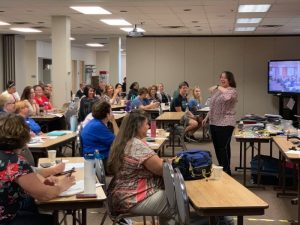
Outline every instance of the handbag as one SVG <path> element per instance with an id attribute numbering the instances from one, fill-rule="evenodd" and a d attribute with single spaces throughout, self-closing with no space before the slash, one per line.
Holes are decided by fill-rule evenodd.
<path id="1" fill-rule="evenodd" d="M 187 151 L 182 151 L 178 153 L 177 154 L 176 158 L 173 160 L 172 164 L 173 168 L 177 168 L 181 171 L 182 175 L 185 180 L 192 180 L 206 178 L 210 176 L 211 175 L 211 171 L 212 161 L 211 154 L 209 151 L 201 150 L 189 150 Z"/>

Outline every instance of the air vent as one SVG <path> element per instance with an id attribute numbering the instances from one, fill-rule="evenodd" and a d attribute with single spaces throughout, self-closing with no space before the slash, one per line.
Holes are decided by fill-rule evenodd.
<path id="1" fill-rule="evenodd" d="M 260 25 L 259 27 L 268 28 L 272 28 L 281 27 L 284 25 Z"/>
<path id="2" fill-rule="evenodd" d="M 180 29 L 186 27 L 184 26 L 163 26 L 163 28 L 172 29 Z"/>
<path id="3" fill-rule="evenodd" d="M 17 22 L 12 22 L 12 24 L 21 25 L 26 25 L 31 24 L 29 22 L 15 21 Z"/>

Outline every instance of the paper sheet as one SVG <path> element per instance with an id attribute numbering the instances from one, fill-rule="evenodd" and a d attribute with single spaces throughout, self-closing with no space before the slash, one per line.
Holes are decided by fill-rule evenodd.
<path id="1" fill-rule="evenodd" d="M 74 166 L 75 170 L 77 168 L 84 168 L 84 163 L 66 163 L 65 167 L 65 171 L 71 170 Z"/>
<path id="2" fill-rule="evenodd" d="M 64 196 L 69 196 L 74 195 L 80 193 L 84 191 L 84 180 L 80 180 L 76 181 L 76 184 L 72 186 L 67 190 L 59 194 L 59 196 L 63 197 Z M 104 184 L 98 183 L 95 184 L 96 188 L 101 186 Z"/>
<path id="3" fill-rule="evenodd" d="M 289 108 L 291 110 L 292 110 L 295 104 L 295 100 L 292 98 L 291 97 L 288 101 L 287 106 L 286 104 L 287 108 Z"/>

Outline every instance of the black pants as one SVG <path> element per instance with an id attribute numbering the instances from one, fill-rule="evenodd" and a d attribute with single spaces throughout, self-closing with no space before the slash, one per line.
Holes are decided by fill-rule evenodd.
<path id="1" fill-rule="evenodd" d="M 231 155 L 231 151 L 230 144 L 232 135 L 234 128 L 233 126 L 220 126 L 210 125 L 210 127 L 211 135 L 217 158 L 218 162 L 220 166 L 223 166 L 223 170 L 228 174 L 231 175 L 230 163 Z"/>
<path id="2" fill-rule="evenodd" d="M 28 211 L 22 211 L 20 210 L 12 221 L 4 225 L 52 225 L 54 224 L 54 220 L 52 215 L 35 213 Z"/>

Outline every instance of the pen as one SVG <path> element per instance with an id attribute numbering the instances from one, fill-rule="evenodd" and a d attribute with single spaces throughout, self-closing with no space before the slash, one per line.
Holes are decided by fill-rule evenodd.
<path id="1" fill-rule="evenodd" d="M 75 168 L 73 167 L 70 172 L 68 176 L 69 177 L 71 177 L 72 173 L 74 172 Z"/>

